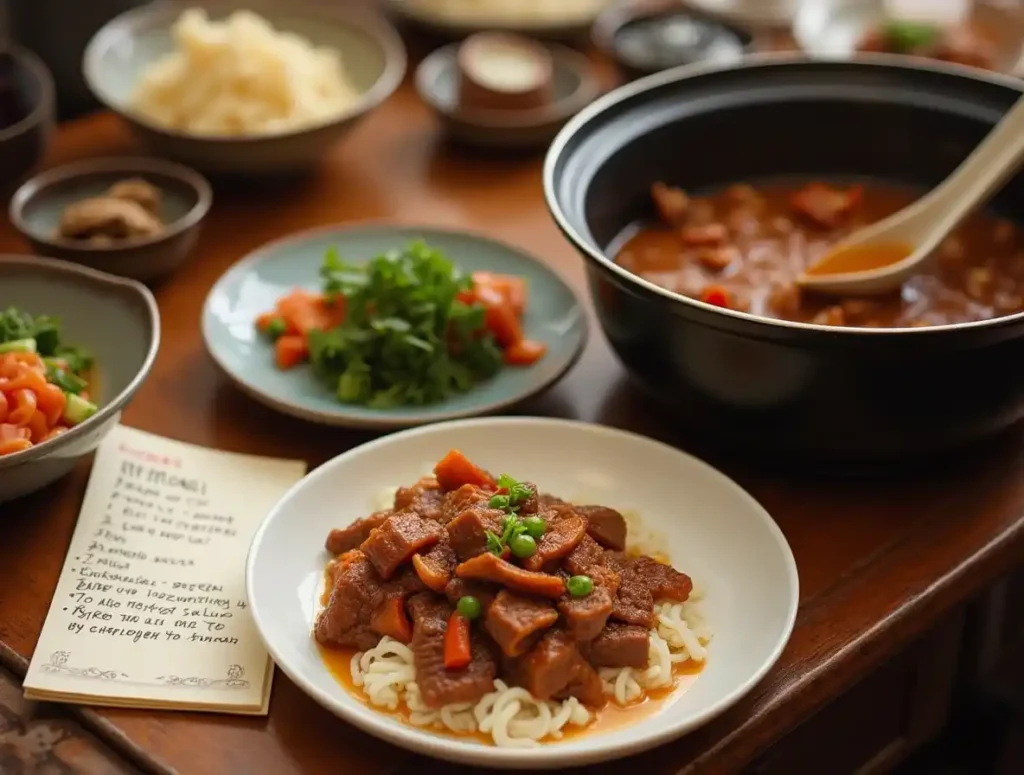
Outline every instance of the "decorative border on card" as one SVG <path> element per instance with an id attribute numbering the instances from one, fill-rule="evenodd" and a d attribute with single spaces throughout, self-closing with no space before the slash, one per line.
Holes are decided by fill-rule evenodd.
<path id="1" fill-rule="evenodd" d="M 48 662 L 42 666 L 42 670 L 51 673 L 59 673 L 76 677 L 107 681 L 117 681 L 127 679 L 127 674 L 112 670 L 105 670 L 95 667 L 80 668 L 68 665 L 71 655 L 69 651 L 59 650 L 50 654 Z"/>
<path id="2" fill-rule="evenodd" d="M 248 680 L 243 678 L 245 672 L 242 666 L 234 664 L 227 668 L 227 679 L 217 679 L 202 677 L 181 677 L 176 675 L 158 676 L 157 680 L 169 686 L 182 686 L 190 688 L 212 688 L 223 689 L 227 688 L 236 689 L 248 688 L 250 684 Z"/>

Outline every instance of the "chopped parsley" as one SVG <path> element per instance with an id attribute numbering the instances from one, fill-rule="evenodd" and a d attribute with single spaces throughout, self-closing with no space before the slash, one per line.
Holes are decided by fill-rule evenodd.
<path id="1" fill-rule="evenodd" d="M 497 481 L 499 491 L 487 501 L 490 508 L 498 509 L 508 512 L 502 523 L 502 534 L 498 535 L 491 531 L 486 531 L 487 550 L 497 555 L 501 555 L 509 544 L 521 536 L 530 535 L 531 539 L 541 537 L 531 535 L 531 526 L 537 532 L 536 523 L 520 519 L 517 513 L 519 509 L 535 492 L 530 485 L 521 482 L 506 474 L 502 474 Z"/>

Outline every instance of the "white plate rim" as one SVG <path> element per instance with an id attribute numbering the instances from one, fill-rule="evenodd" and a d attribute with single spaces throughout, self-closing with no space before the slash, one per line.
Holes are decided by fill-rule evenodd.
<path id="1" fill-rule="evenodd" d="M 493 414 L 517 405 L 541 394 L 559 383 L 578 362 L 586 348 L 590 335 L 590 323 L 585 304 L 571 284 L 556 270 L 525 249 L 477 232 L 387 219 L 375 219 L 354 224 L 342 223 L 327 224 L 299 231 L 261 244 L 235 262 L 216 279 L 204 300 L 200 313 L 200 327 L 205 349 L 219 371 L 242 392 L 259 403 L 282 414 L 320 425 L 361 430 L 395 430 L 412 428 L 434 423 Z M 444 411 L 425 406 L 416 414 L 398 417 L 382 412 L 378 415 L 363 417 L 349 413 L 340 402 L 334 412 L 326 413 L 278 400 L 232 370 L 218 355 L 208 328 L 208 310 L 215 294 L 230 275 L 243 272 L 269 258 L 275 250 L 332 232 L 351 234 L 387 229 L 421 232 L 426 238 L 431 234 L 458 236 L 498 246 L 540 266 L 566 290 L 579 309 L 580 339 L 575 349 L 560 367 L 546 379 L 532 384 L 528 390 L 475 407 Z"/>
<path id="2" fill-rule="evenodd" d="M 370 735 L 407 750 L 441 760 L 495 768 L 548 769 L 606 762 L 663 745 L 700 727 L 726 711 L 751 691 L 777 662 L 791 637 L 799 607 L 799 574 L 792 550 L 777 523 L 759 502 L 736 482 L 703 460 L 663 442 L 631 431 L 574 420 L 537 417 L 490 417 L 459 420 L 418 427 L 385 436 L 355 447 L 327 461 L 290 488 L 263 520 L 253 537 L 246 561 L 246 592 L 250 611 L 262 642 L 276 665 L 305 693 L 325 709 Z M 403 443 L 406 439 L 443 432 L 453 428 L 496 427 L 522 424 L 563 429 L 643 442 L 662 452 L 683 456 L 734 491 L 765 523 L 785 564 L 790 593 L 786 620 L 777 643 L 759 668 L 729 694 L 683 723 L 654 734 L 637 734 L 629 742 L 618 745 L 597 744 L 582 752 L 562 753 L 557 745 L 528 749 L 515 749 L 486 746 L 391 723 L 388 715 L 360 705 L 357 711 L 336 703 L 331 695 L 282 662 L 274 646 L 264 635 L 266 625 L 253 594 L 254 565 L 265 533 L 285 503 L 309 481 L 330 476 L 337 467 L 369 450 Z M 634 727 L 639 733 L 645 728 L 642 720 Z"/>

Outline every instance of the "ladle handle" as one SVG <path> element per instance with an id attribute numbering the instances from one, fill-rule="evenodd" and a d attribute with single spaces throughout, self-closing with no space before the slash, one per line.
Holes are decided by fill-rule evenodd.
<path id="1" fill-rule="evenodd" d="M 1024 160 L 1024 98 L 1022 96 L 997 125 L 947 179 L 920 201 L 920 208 L 936 208 L 930 212 L 934 223 L 947 226 L 936 230 L 942 236 L 965 216 L 984 202 L 1015 174 Z M 921 246 L 931 248 L 935 246 Z"/>

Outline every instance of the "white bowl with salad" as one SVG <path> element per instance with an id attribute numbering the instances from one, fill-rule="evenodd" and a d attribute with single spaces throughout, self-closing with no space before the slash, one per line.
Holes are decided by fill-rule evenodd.
<path id="1" fill-rule="evenodd" d="M 142 284 L 62 261 L 0 254 L 0 502 L 22 496 L 46 486 L 68 472 L 80 458 L 93 451 L 118 420 L 123 409 L 149 373 L 159 345 L 160 330 L 158 309 L 151 293 Z"/>

